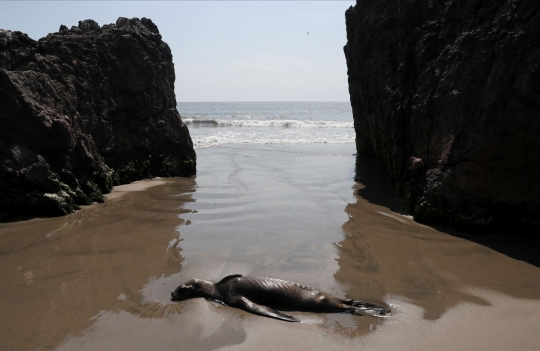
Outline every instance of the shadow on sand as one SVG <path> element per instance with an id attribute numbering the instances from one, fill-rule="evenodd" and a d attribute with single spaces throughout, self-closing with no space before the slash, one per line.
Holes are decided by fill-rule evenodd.
<path id="1" fill-rule="evenodd" d="M 355 174 L 355 181 L 360 183 L 365 186 L 357 192 L 359 196 L 368 201 L 375 204 L 387 207 L 392 211 L 404 215 L 410 215 L 406 209 L 404 200 L 397 197 L 385 170 L 379 162 L 375 159 L 358 156 L 356 159 Z M 487 247 L 515 259 L 523 261 L 540 268 L 540 239 L 519 236 L 519 228 L 516 228 L 516 236 L 505 235 L 503 234 L 479 235 L 458 231 L 447 227 L 434 225 L 428 225 L 441 232 L 457 237 L 468 240 Z"/>

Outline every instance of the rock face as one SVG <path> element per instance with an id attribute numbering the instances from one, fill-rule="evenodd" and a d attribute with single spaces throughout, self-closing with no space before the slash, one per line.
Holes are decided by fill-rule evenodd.
<path id="1" fill-rule="evenodd" d="M 476 1 L 458 0 L 402 0 L 358 0 L 356 5 L 346 11 L 347 43 L 344 49 L 348 67 L 349 87 L 359 154 L 375 156 L 384 163 L 399 193 L 407 199 L 416 220 L 431 223 L 436 223 L 471 231 L 509 231 L 514 233 L 539 229 L 540 210 L 540 2 L 511 0 Z"/>
<path id="2" fill-rule="evenodd" d="M 195 174 L 196 158 L 189 132 L 177 111 L 174 90 L 175 75 L 170 48 L 163 41 L 155 24 L 149 19 L 119 18 L 116 24 L 100 26 L 93 20 L 80 21 L 78 27 L 68 28 L 62 25 L 59 31 L 37 41 L 32 40 L 25 33 L 0 30 L 0 220 L 5 221 L 24 216 L 69 214 L 81 205 L 103 200 L 102 193 L 108 193 L 113 185 L 156 176 L 190 176 Z"/>

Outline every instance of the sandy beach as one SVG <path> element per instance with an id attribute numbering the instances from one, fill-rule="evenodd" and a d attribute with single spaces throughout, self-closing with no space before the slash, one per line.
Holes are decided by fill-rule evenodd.
<path id="1" fill-rule="evenodd" d="M 197 151 L 198 173 L 196 177 L 143 181 L 115 188 L 104 204 L 94 204 L 68 216 L 0 224 L 0 350 L 268 350 L 534 350 L 540 341 L 537 329 L 540 324 L 540 243 L 527 239 L 521 242 L 503 236 L 479 237 L 414 223 L 406 213 L 402 200 L 394 197 L 383 172 L 374 160 L 360 160 L 355 166 L 354 144 L 324 145 L 258 145 L 209 147 Z M 217 280 L 231 273 L 279 278 L 303 283 L 343 297 L 372 302 L 392 308 L 392 314 L 387 319 L 339 314 L 290 312 L 303 322 L 288 323 L 258 316 L 201 299 L 178 302 L 170 302 L 170 293 L 177 285 L 190 278 Z"/>

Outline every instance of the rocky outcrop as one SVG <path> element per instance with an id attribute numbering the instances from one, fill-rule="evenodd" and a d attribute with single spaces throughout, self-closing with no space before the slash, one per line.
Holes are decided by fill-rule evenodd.
<path id="1" fill-rule="evenodd" d="M 102 194 L 109 192 L 112 186 L 154 176 L 190 176 L 195 174 L 196 158 L 189 132 L 177 111 L 174 90 L 175 75 L 170 48 L 164 43 L 156 25 L 149 19 L 119 18 L 115 24 L 100 26 L 93 20 L 80 21 L 78 26 L 70 29 L 62 25 L 59 31 L 37 41 L 30 39 L 25 33 L 0 29 L 0 220 L 5 221 L 20 217 L 67 214 L 85 204 L 103 200 Z"/>
<path id="2" fill-rule="evenodd" d="M 400 194 L 408 200 L 410 210 L 418 221 L 442 224 L 460 229 L 483 232 L 504 231 L 517 233 L 538 230 L 540 218 L 540 12 L 540 3 L 536 1 L 500 0 L 489 1 L 443 0 L 438 1 L 410 0 L 358 0 L 356 5 L 346 11 L 347 43 L 344 49 L 348 67 L 350 97 L 353 110 L 358 154 L 375 156 L 383 162 Z"/>

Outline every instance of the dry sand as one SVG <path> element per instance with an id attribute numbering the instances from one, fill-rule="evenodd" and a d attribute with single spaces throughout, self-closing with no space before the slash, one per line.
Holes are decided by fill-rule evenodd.
<path id="1" fill-rule="evenodd" d="M 534 350 L 540 342 L 540 277 L 538 241 L 519 242 L 499 236 L 484 238 L 428 227 L 411 221 L 404 211 L 402 201 L 390 195 L 383 173 L 372 161 L 361 160 L 355 173 L 351 146 L 212 147 L 198 151 L 199 175 L 191 179 L 163 179 L 117 187 L 104 204 L 93 205 L 69 216 L 0 224 L 0 350 L 275 350 L 284 349 L 323 350 Z M 301 282 L 341 296 L 391 306 L 392 316 L 382 319 L 341 314 L 292 313 L 303 323 L 288 323 L 261 317 L 200 299 L 171 303 L 170 292 L 182 281 L 195 277 L 214 280 L 232 273 L 274 277 Z"/>
<path id="2" fill-rule="evenodd" d="M 151 180 L 144 180 L 133 182 L 129 184 L 122 185 L 114 187 L 112 191 L 108 194 L 105 194 L 104 196 L 106 200 L 111 200 L 121 196 L 128 192 L 137 191 L 143 191 L 151 187 L 159 185 L 165 184 L 169 181 L 158 177 Z"/>

